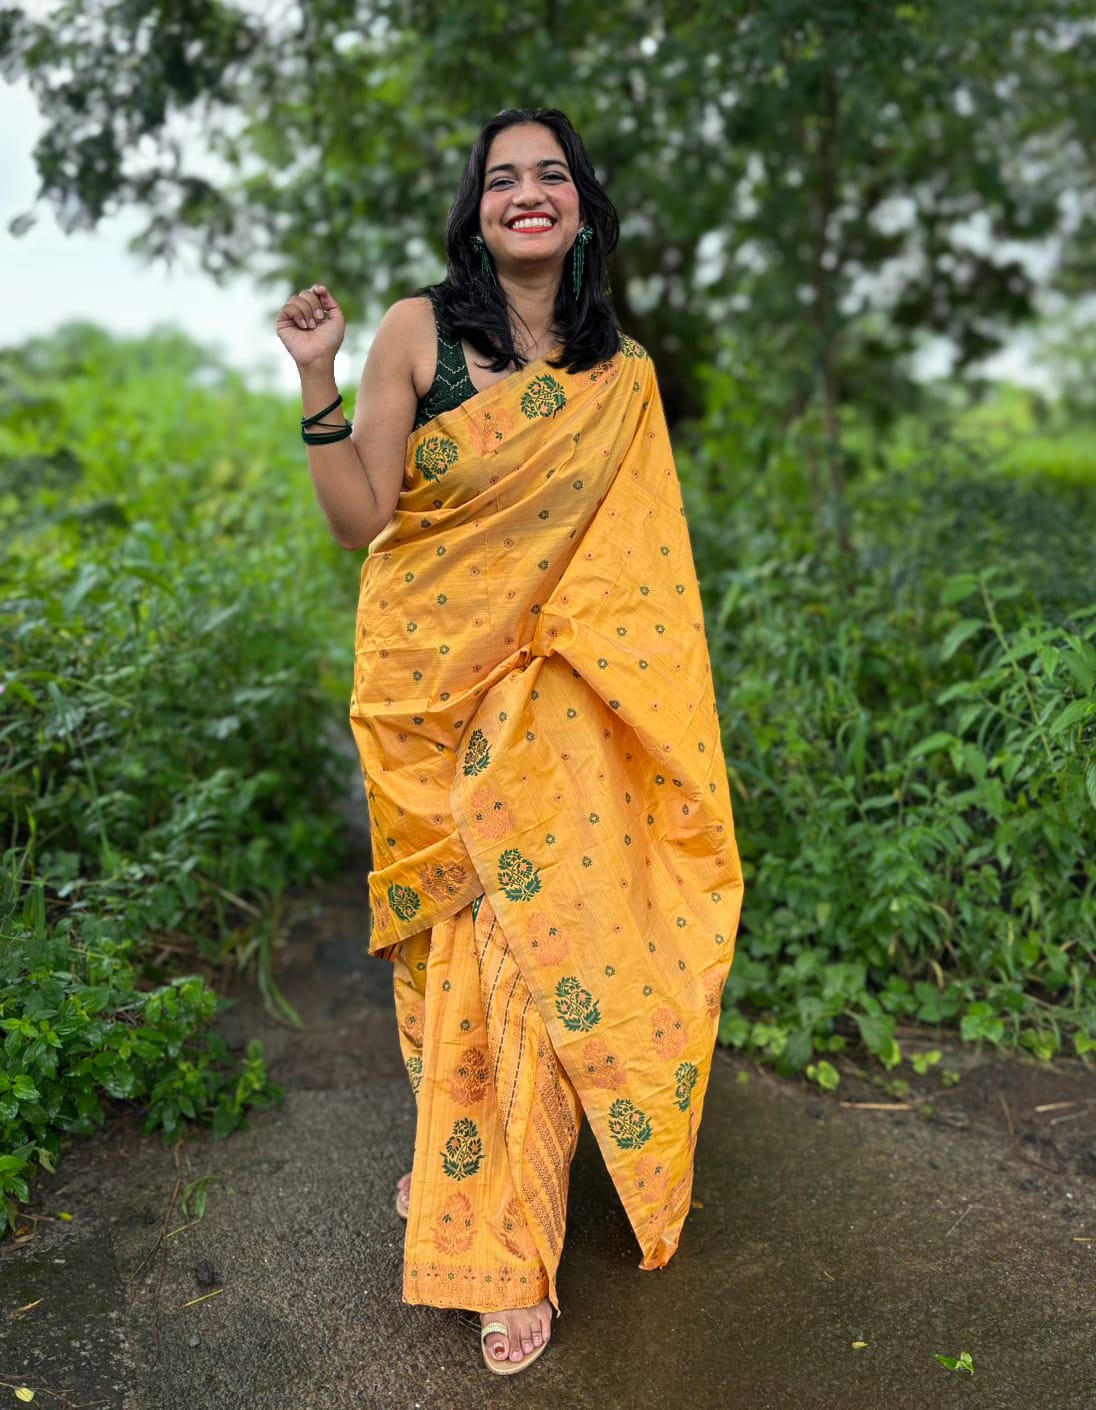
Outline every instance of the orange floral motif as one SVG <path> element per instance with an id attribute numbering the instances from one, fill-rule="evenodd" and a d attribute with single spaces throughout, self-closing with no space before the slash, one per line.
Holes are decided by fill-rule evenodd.
<path id="1" fill-rule="evenodd" d="M 525 1261 L 534 1259 L 537 1254 L 535 1242 L 516 1196 L 511 1196 L 502 1212 L 498 1227 L 499 1236 L 507 1248 L 515 1257 Z"/>
<path id="2" fill-rule="evenodd" d="M 526 936 L 535 961 L 546 966 L 560 964 L 570 955 L 570 947 L 566 936 L 548 916 L 542 913 L 537 913 L 529 918 L 526 928 Z"/>
<path id="3" fill-rule="evenodd" d="M 479 1048 L 469 1048 L 462 1053 L 450 1083 L 450 1093 L 453 1101 L 459 1105 L 473 1105 L 482 1099 L 486 1093 L 491 1082 L 489 1059 L 485 1051 Z"/>
<path id="4" fill-rule="evenodd" d="M 457 894 L 463 886 L 467 877 L 466 869 L 462 864 L 455 862 L 443 865 L 425 866 L 419 871 L 419 888 L 427 895 L 437 901 L 443 901 Z"/>
<path id="5" fill-rule="evenodd" d="M 375 900 L 372 906 L 372 914 L 373 926 L 379 930 L 387 929 L 391 922 L 391 913 L 386 900 Z"/>
<path id="6" fill-rule="evenodd" d="M 719 1014 L 721 1006 L 721 998 L 725 977 L 723 971 L 712 971 L 705 976 L 704 983 L 705 1002 L 708 1013 L 714 1016 Z"/>
<path id="7" fill-rule="evenodd" d="M 453 1193 L 447 1200 L 433 1227 L 433 1242 L 442 1253 L 451 1254 L 465 1253 L 472 1245 L 475 1235 L 475 1217 L 471 1201 L 462 1193 Z"/>
<path id="8" fill-rule="evenodd" d="M 670 1177 L 669 1173 L 658 1159 L 651 1155 L 645 1155 L 638 1158 L 635 1165 L 635 1185 L 637 1192 L 647 1200 L 662 1199 L 668 1189 Z"/>
<path id="9" fill-rule="evenodd" d="M 619 362 L 615 359 L 610 359 L 594 367 L 587 375 L 590 382 L 595 384 L 599 383 L 603 386 L 607 386 L 616 379 L 619 372 Z"/>
<path id="10" fill-rule="evenodd" d="M 603 1039 L 593 1038 L 585 1044 L 582 1051 L 582 1058 L 586 1075 L 594 1086 L 608 1090 L 616 1090 L 625 1084 L 627 1076 L 624 1064 L 615 1054 L 611 1052 Z"/>
<path id="11" fill-rule="evenodd" d="M 688 1040 L 688 1034 L 685 1024 L 680 1015 L 668 1004 L 656 1009 L 651 1017 L 652 1042 L 659 1055 L 666 1058 L 676 1058 L 684 1049 Z"/>
<path id="12" fill-rule="evenodd" d="M 490 840 L 501 840 L 513 832 L 516 826 L 508 805 L 500 798 L 492 788 L 485 786 L 477 790 L 472 799 L 474 823 L 481 835 Z"/>
<path id="13" fill-rule="evenodd" d="M 516 424 L 514 414 L 508 408 L 495 407 L 488 410 L 469 413 L 469 439 L 476 454 L 483 456 L 495 453 Z"/>
<path id="14" fill-rule="evenodd" d="M 421 1046 L 423 1041 L 425 1013 L 425 1001 L 421 998 L 412 1001 L 404 1011 L 401 1023 L 401 1028 L 405 1036 L 416 1046 Z"/>

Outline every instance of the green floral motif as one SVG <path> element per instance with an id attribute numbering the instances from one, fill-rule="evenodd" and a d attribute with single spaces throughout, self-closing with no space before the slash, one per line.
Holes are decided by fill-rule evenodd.
<path id="1" fill-rule="evenodd" d="M 387 896 L 390 907 L 397 917 L 402 920 L 409 920 L 415 916 L 420 909 L 421 899 L 418 893 L 412 888 L 394 884 L 389 886 Z"/>
<path id="2" fill-rule="evenodd" d="M 532 421 L 540 417 L 550 417 L 565 407 L 567 399 L 562 385 L 551 375 L 544 374 L 533 379 L 521 398 L 521 408 L 524 415 Z"/>
<path id="3" fill-rule="evenodd" d="M 442 478 L 456 463 L 459 457 L 458 445 L 449 438 L 437 436 L 429 436 L 416 447 L 415 459 L 416 467 L 420 470 L 424 478 L 429 481 L 436 481 Z"/>
<path id="4" fill-rule="evenodd" d="M 556 986 L 556 1011 L 565 1029 L 571 1032 L 590 1032 L 600 1021 L 601 1017 L 597 1001 L 589 991 L 583 988 L 576 976 L 563 976 Z"/>
<path id="5" fill-rule="evenodd" d="M 652 1124 L 643 1111 L 638 1108 L 629 1099 L 621 1098 L 614 1101 L 609 1108 L 609 1132 L 620 1149 L 625 1150 L 640 1149 L 652 1136 Z"/>
<path id="6" fill-rule="evenodd" d="M 620 342 L 620 351 L 626 357 L 634 359 L 645 359 L 647 356 L 646 352 L 639 343 L 627 336 L 622 336 Z"/>
<path id="7" fill-rule="evenodd" d="M 684 1062 L 679 1065 L 675 1072 L 676 1087 L 675 1092 L 675 1100 L 678 1107 L 682 1112 L 688 1110 L 691 1104 L 691 1096 L 698 1080 L 699 1074 L 697 1065 L 689 1062 Z"/>
<path id="8" fill-rule="evenodd" d="M 422 1058 L 417 1055 L 412 1055 L 405 1062 L 413 1093 L 417 1095 L 420 1087 L 423 1073 L 423 1065 Z"/>
<path id="9" fill-rule="evenodd" d="M 454 1124 L 452 1133 L 442 1153 L 443 1173 L 448 1177 L 458 1181 L 475 1174 L 479 1169 L 483 1155 L 483 1147 L 476 1124 L 469 1118 L 460 1118 Z"/>
<path id="10" fill-rule="evenodd" d="M 471 734 L 465 753 L 463 768 L 464 775 L 470 777 L 475 776 L 483 772 L 490 765 L 490 749 L 488 741 L 483 731 L 477 728 Z"/>
<path id="11" fill-rule="evenodd" d="M 517 849 L 510 848 L 503 852 L 498 861 L 498 879 L 499 885 L 507 899 L 517 902 L 529 900 L 541 890 L 541 885 L 538 868 Z"/>

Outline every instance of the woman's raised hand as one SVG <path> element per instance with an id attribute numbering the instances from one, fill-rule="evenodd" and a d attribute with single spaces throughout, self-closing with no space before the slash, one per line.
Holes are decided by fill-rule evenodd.
<path id="1" fill-rule="evenodd" d="M 339 306 L 326 287 L 316 284 L 291 297 L 280 310 L 276 325 L 276 333 L 298 366 L 303 367 L 322 361 L 332 361 L 345 336 L 345 318 Z"/>

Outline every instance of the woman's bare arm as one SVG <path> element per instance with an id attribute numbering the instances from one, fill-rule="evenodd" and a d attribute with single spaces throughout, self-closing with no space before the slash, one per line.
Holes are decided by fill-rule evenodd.
<path id="1" fill-rule="evenodd" d="M 401 490 L 407 436 L 411 431 L 428 361 L 436 359 L 436 336 L 432 310 L 427 299 L 408 299 L 394 305 L 383 318 L 368 357 L 359 388 L 352 437 L 328 444 L 308 446 L 308 462 L 319 504 L 339 545 L 348 549 L 364 549 L 390 521 Z M 299 366 L 304 417 L 314 415 L 335 400 L 334 354 L 341 342 L 345 326 L 339 306 L 323 286 L 315 286 L 289 301 L 279 317 L 278 333 Z M 326 423 L 338 426 L 344 419 L 339 411 L 324 417 Z"/>

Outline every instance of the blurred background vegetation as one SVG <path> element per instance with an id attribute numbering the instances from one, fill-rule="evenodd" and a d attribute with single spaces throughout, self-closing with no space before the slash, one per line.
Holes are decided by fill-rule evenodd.
<path id="1" fill-rule="evenodd" d="M 30 83 L 48 125 L 35 153 L 43 200 L 74 230 L 124 207 L 144 213 L 140 249 L 154 259 L 191 249 L 217 277 L 260 276 L 280 292 L 323 276 L 358 321 L 439 274 L 443 218 L 472 136 L 502 106 L 559 105 L 578 126 L 623 219 L 612 289 L 624 327 L 654 355 L 678 446 L 703 586 L 747 874 L 748 906 L 721 1036 L 831 1086 L 839 1052 L 858 1043 L 897 1069 L 905 1024 L 952 1025 L 968 1040 L 1020 1047 L 1042 1059 L 1096 1048 L 1096 535 L 1096 336 L 1090 287 L 1096 262 L 1096 109 L 1089 100 L 1096 30 L 1087 2 L 816 0 L 500 4 L 498 0 L 330 0 L 262 7 L 197 0 L 98 0 L 0 8 L 2 72 Z M 354 564 L 329 545 L 306 484 L 289 400 L 261 393 L 174 334 L 127 342 L 73 327 L 4 354 L 0 367 L 0 508 L 6 547 L 0 590 L 0 784 L 8 817 L 0 958 L 0 1191 L 14 1209 L 35 1166 L 55 1160 L 63 1133 L 91 1129 L 107 1098 L 129 1098 L 170 1135 L 192 1117 L 228 1131 L 273 1091 L 259 1055 L 217 1046 L 209 985 L 179 976 L 196 959 L 256 968 L 273 1005 L 269 952 L 283 890 L 339 862 L 334 802 L 348 767 L 336 744 L 348 683 Z M 993 383 L 985 360 L 1022 334 L 1044 380 L 1038 393 Z M 927 352 L 946 373 L 926 379 Z"/>

